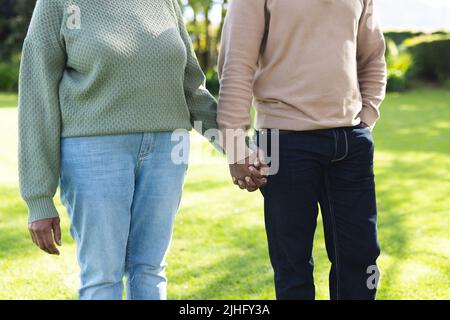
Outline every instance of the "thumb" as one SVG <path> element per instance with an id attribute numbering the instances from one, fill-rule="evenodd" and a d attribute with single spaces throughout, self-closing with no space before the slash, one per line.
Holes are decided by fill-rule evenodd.
<path id="1" fill-rule="evenodd" d="M 61 235 L 60 220 L 59 218 L 55 218 L 53 221 L 52 228 L 53 226 L 53 233 L 55 242 L 60 246 L 62 245 L 61 239 Z"/>
<path id="2" fill-rule="evenodd" d="M 257 153 L 257 158 L 255 162 L 255 166 L 259 167 L 267 165 L 266 164 L 265 154 L 264 151 L 262 149 L 258 148 Z"/>

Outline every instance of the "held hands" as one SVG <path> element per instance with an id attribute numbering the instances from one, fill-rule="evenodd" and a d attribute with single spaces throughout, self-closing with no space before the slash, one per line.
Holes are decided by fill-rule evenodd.
<path id="1" fill-rule="evenodd" d="M 366 128 L 371 127 L 364 122 L 361 122 L 361 124 L 363 128 Z"/>
<path id="2" fill-rule="evenodd" d="M 53 218 L 45 219 L 33 222 L 29 226 L 29 231 L 33 242 L 42 250 L 50 254 L 55 255 L 59 255 L 59 251 L 55 245 L 55 241 L 58 246 L 61 246 L 61 237 L 60 218 L 58 217 Z"/>
<path id="3" fill-rule="evenodd" d="M 245 189 L 250 192 L 253 192 L 267 184 L 266 172 L 268 167 L 264 162 L 264 156 L 262 150 L 258 149 L 258 151 L 251 154 L 242 162 L 229 165 L 230 171 L 234 184 L 238 186 L 242 189 Z"/>

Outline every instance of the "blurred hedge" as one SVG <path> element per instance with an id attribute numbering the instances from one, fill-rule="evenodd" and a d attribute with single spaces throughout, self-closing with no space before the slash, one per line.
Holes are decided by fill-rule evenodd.
<path id="1" fill-rule="evenodd" d="M 219 96 L 220 84 L 217 71 L 215 69 L 211 69 L 206 72 L 206 86 L 210 93 L 216 96 Z"/>
<path id="2" fill-rule="evenodd" d="M 394 39 L 401 39 L 406 34 L 402 31 L 398 37 L 393 36 L 393 32 L 386 35 L 386 45 L 387 43 L 386 57 L 388 65 L 388 91 L 403 91 L 407 89 L 417 81 L 430 81 L 442 86 L 448 86 L 450 82 L 450 34 L 441 31 L 431 34 L 420 34 L 410 38 L 406 38 L 399 46 Z"/>
<path id="3" fill-rule="evenodd" d="M 0 62 L 0 91 L 12 92 L 16 92 L 18 88 L 19 76 L 19 57 L 20 56 L 16 55 L 11 58 L 9 62 Z"/>
<path id="4" fill-rule="evenodd" d="M 421 37 L 417 39 L 409 39 L 405 41 L 405 46 L 408 52 L 410 52 L 413 58 L 413 61 L 411 73 L 414 78 L 433 81 L 443 84 L 450 79 L 450 35 L 440 35 L 442 36 L 426 37 Z"/>
<path id="5" fill-rule="evenodd" d="M 410 38 L 419 36 L 425 34 L 421 32 L 404 31 L 400 31 L 398 32 L 385 32 L 384 34 L 386 39 L 390 39 L 391 40 L 397 45 L 401 45 L 405 40 Z"/>

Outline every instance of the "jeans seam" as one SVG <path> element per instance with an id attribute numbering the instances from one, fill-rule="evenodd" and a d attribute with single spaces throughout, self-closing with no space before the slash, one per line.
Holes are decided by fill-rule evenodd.
<path id="1" fill-rule="evenodd" d="M 126 251 L 125 261 L 124 266 L 124 274 L 127 274 L 128 272 L 128 284 L 129 286 L 128 291 L 130 295 L 129 299 L 133 300 L 133 284 L 132 286 L 133 274 L 129 271 L 133 268 L 130 268 L 129 259 L 130 249 L 130 245 L 129 245 L 131 242 L 131 232 L 128 236 Z"/>
<path id="2" fill-rule="evenodd" d="M 133 291 L 133 286 L 134 272 L 132 272 L 133 268 L 130 264 L 131 243 L 133 243 L 133 234 L 131 229 L 132 227 L 132 215 L 134 204 L 134 198 L 136 190 L 136 179 L 135 181 L 135 186 L 133 192 L 133 196 L 132 203 L 129 210 L 130 210 L 130 225 L 127 240 L 126 252 L 124 270 L 124 274 L 128 274 L 128 281 L 129 287 L 128 291 L 130 295 L 129 297 L 132 301 L 134 298 Z"/>
<path id="3" fill-rule="evenodd" d="M 338 147 L 338 143 L 337 142 L 338 138 L 336 134 L 335 130 L 332 130 L 332 131 L 334 138 L 334 142 L 335 148 L 334 152 L 333 159 L 336 158 L 337 154 Z"/>
<path id="4" fill-rule="evenodd" d="M 151 156 L 153 151 L 154 150 L 156 141 L 155 136 L 153 133 L 142 133 L 142 137 L 140 145 L 137 156 L 137 162 L 135 170 L 135 174 L 137 174 L 140 168 L 142 162 Z"/>
<path id="5" fill-rule="evenodd" d="M 142 161 L 146 159 L 151 156 L 155 148 L 156 140 L 157 140 L 155 134 L 156 133 L 144 133 L 144 137 L 146 134 L 149 138 L 148 145 L 148 149 L 146 153 L 142 155 L 141 161 L 142 159 Z"/>
<path id="6" fill-rule="evenodd" d="M 349 149 L 348 142 L 348 138 L 347 134 L 345 130 L 343 130 L 343 131 L 345 138 L 345 152 L 343 156 L 340 158 L 338 159 L 334 159 L 330 162 L 335 162 L 343 160 L 348 156 Z M 337 141 L 335 142 L 336 146 L 336 150 L 335 157 L 337 154 Z"/>
<path id="7" fill-rule="evenodd" d="M 141 141 L 139 145 L 139 148 L 136 157 L 136 164 L 134 172 L 135 176 L 137 174 L 140 168 L 141 162 L 141 153 L 144 140 L 144 134 L 141 134 Z"/>
<path id="8" fill-rule="evenodd" d="M 331 191 L 328 173 L 328 171 L 325 175 L 325 185 L 327 196 L 328 207 L 329 207 L 331 225 L 334 248 L 335 260 L 336 282 L 336 299 L 339 300 L 340 294 L 340 283 L 339 278 L 340 274 L 339 259 L 338 240 L 337 229 L 334 212 L 333 207 L 331 200 Z"/>

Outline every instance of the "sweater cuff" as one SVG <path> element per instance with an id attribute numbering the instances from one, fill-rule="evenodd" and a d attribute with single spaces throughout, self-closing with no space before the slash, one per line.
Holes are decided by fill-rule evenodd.
<path id="1" fill-rule="evenodd" d="M 363 106 L 363 107 L 360 113 L 359 114 L 360 120 L 366 124 L 372 129 L 374 128 L 376 122 L 379 118 L 379 114 L 377 110 L 371 107 L 367 106 Z"/>
<path id="2" fill-rule="evenodd" d="M 28 206 L 29 212 L 29 218 L 28 222 L 31 223 L 40 220 L 58 217 L 59 215 L 54 204 L 53 199 L 49 197 L 39 198 L 26 201 Z"/>
<path id="3" fill-rule="evenodd" d="M 220 138 L 218 130 L 218 126 L 216 121 L 216 117 L 214 114 L 213 116 L 207 117 L 201 120 L 194 121 L 192 124 L 193 128 L 201 135 L 208 140 L 209 143 L 213 146 L 216 151 L 220 153 L 226 152 L 223 150 L 219 140 Z"/>

